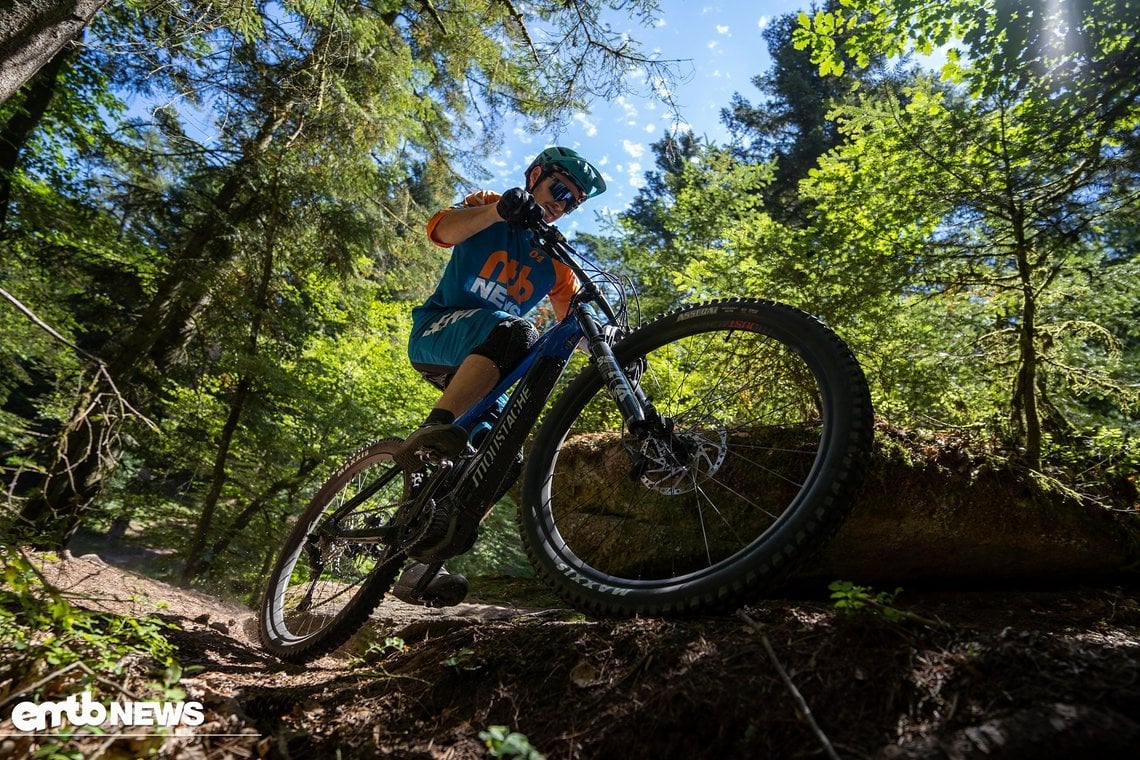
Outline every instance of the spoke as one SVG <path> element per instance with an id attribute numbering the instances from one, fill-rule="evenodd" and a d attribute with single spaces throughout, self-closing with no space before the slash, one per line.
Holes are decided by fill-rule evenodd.
<path id="1" fill-rule="evenodd" d="M 762 505 L 747 497 L 718 478 L 713 478 L 709 481 L 713 482 L 739 499 L 745 504 L 766 515 L 774 520 L 778 519 L 779 515 L 774 514 Z"/>
<path id="2" fill-rule="evenodd" d="M 815 457 L 818 453 L 817 449 L 807 449 L 799 448 L 795 449 L 779 447 L 768 446 L 757 444 L 739 443 L 735 443 L 734 447 L 740 449 L 746 449 L 768 451 L 776 453 L 785 453 L 789 454 L 810 456 Z"/>
<path id="3" fill-rule="evenodd" d="M 799 489 L 805 484 L 801 481 L 796 481 L 769 467 L 741 454 L 734 448 L 730 446 L 729 453 L 736 458 L 754 466 L 765 472 L 774 476 L 778 479 L 783 481 Z"/>
<path id="4" fill-rule="evenodd" d="M 710 506 L 721 519 L 727 529 L 741 546 L 747 545 L 748 542 L 741 538 L 734 527 L 723 514 L 711 497 L 700 484 L 695 484 L 695 490 L 699 496 L 703 496 L 708 501 Z M 699 508 L 699 497 L 698 499 L 698 510 Z"/>
<path id="5" fill-rule="evenodd" d="M 344 588 L 328 597 L 322 597 L 316 606 L 323 607 L 329 604 L 355 588 L 359 583 L 354 584 L 345 584 Z M 332 582 L 326 579 L 323 583 L 328 584 Z M 317 583 L 321 582 L 319 578 Z"/>
<path id="6" fill-rule="evenodd" d="M 699 497 L 696 501 L 697 510 L 701 531 L 703 544 L 705 548 L 706 559 L 709 567 L 713 564 L 704 518 L 704 514 L 700 504 Z M 716 506 L 710 501 L 710 504 L 716 512 Z"/>
<path id="7" fill-rule="evenodd" d="M 747 541 L 743 540 L 737 532 L 735 527 L 730 523 L 710 496 L 697 479 L 697 473 L 694 471 L 693 478 L 694 491 L 697 496 L 698 511 L 700 508 L 700 497 L 703 496 L 713 510 L 721 520 L 728 531 L 740 546 L 747 545 Z M 709 554 L 709 567 L 713 564 Z M 703 510 L 702 513 L 702 531 L 704 531 L 703 520 Z"/>

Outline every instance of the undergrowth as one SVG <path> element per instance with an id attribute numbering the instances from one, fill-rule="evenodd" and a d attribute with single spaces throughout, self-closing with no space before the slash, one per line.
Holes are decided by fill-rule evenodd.
<path id="1" fill-rule="evenodd" d="M 132 618 L 86 610 L 71 603 L 62 592 L 47 582 L 26 555 L 17 548 L 0 546 L 0 720 L 8 720 L 16 703 L 56 701 L 85 692 L 102 704 L 125 700 L 181 700 L 185 696 L 178 686 L 182 671 L 175 657 L 175 648 L 165 636 L 168 625 L 155 617 Z M 52 757 L 80 756 L 68 749 L 69 739 L 37 735 L 35 756 Z M 41 555 L 48 561 L 60 561 L 52 555 Z"/>

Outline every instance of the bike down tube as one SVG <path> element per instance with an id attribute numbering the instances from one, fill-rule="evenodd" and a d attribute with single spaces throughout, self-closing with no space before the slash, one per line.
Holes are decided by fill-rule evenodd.
<path id="1" fill-rule="evenodd" d="M 550 338 L 527 358 L 525 373 L 510 396 L 499 418 L 495 421 L 476 454 L 467 464 L 456 491 L 446 497 L 467 508 L 473 508 L 495 499 L 504 468 L 504 463 L 515 458 L 550 397 L 581 333 L 572 320 L 565 320 L 546 335 Z M 501 389 L 501 384 L 489 398 L 496 398 Z M 502 382 L 513 382 L 514 372 Z"/>

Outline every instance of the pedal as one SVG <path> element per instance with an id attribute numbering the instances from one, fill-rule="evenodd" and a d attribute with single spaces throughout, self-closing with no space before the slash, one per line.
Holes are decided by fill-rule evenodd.
<path id="1" fill-rule="evenodd" d="M 451 424 L 423 426 L 411 434 L 392 458 L 407 471 L 415 471 L 423 467 L 458 458 L 468 448 L 468 433 L 464 428 Z"/>

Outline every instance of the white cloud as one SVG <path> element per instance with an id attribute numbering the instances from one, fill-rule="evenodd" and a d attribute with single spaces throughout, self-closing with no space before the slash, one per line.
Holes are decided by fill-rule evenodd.
<path id="1" fill-rule="evenodd" d="M 628 100 L 625 96 L 620 96 L 613 102 L 622 109 L 626 118 L 633 118 L 637 116 L 638 112 L 637 108 L 632 104 Z"/>
<path id="2" fill-rule="evenodd" d="M 647 133 L 654 133 L 657 129 L 657 125 L 653 123 L 649 123 L 644 126 L 643 130 Z"/>
<path id="3" fill-rule="evenodd" d="M 638 189 L 645 185 L 645 180 L 642 174 L 642 167 L 640 163 L 636 162 L 630 162 L 627 167 L 628 184 L 631 188 Z"/>
<path id="4" fill-rule="evenodd" d="M 593 137 L 597 135 L 597 126 L 588 119 L 587 115 L 583 112 L 578 112 L 573 115 L 573 120 L 579 124 L 588 137 Z"/>
<path id="5" fill-rule="evenodd" d="M 765 15 L 760 17 L 757 22 L 757 27 L 762 30 L 767 28 L 771 22 L 771 18 Z"/>
<path id="6" fill-rule="evenodd" d="M 706 45 L 709 50 L 715 50 L 719 46 L 719 42 L 715 40 L 711 40 Z"/>
<path id="7" fill-rule="evenodd" d="M 716 25 L 715 29 L 716 29 L 717 33 L 723 35 L 728 35 L 730 31 L 730 27 L 727 25 Z"/>
<path id="8" fill-rule="evenodd" d="M 637 159 L 644 155 L 646 149 L 644 145 L 639 143 L 635 143 L 627 139 L 623 139 L 623 148 L 632 158 Z"/>

